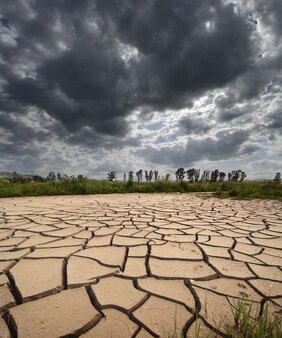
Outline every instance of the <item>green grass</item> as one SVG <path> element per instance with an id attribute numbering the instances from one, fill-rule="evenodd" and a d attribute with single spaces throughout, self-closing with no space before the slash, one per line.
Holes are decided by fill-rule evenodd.
<path id="1" fill-rule="evenodd" d="M 223 325 L 223 319 L 216 329 L 222 332 L 225 337 L 232 338 L 282 338 L 282 317 L 277 315 L 275 316 L 270 314 L 268 302 L 263 307 L 262 313 L 257 312 L 253 317 L 252 305 L 242 299 L 240 299 L 231 306 L 233 315 L 233 322 Z M 203 337 L 200 332 L 200 324 L 197 319 L 199 318 L 197 313 L 196 320 L 195 332 L 188 332 L 190 335 L 193 334 L 194 338 L 210 338 L 215 336 L 212 332 L 206 337 Z M 172 333 L 164 337 L 169 338 L 184 338 L 183 334 L 178 335 L 175 327 Z"/>
<path id="2" fill-rule="evenodd" d="M 71 180 L 68 181 L 16 183 L 0 181 L 0 197 L 34 196 L 49 195 L 69 195 L 92 194 L 123 193 L 142 193 L 183 192 L 213 192 L 217 197 L 254 198 L 265 198 L 278 199 L 282 200 L 282 184 L 258 182 L 243 182 L 205 183 L 199 182 L 195 183 L 181 182 L 165 182 L 161 181 L 148 183 L 144 182 L 114 182 L 91 180 Z"/>
<path id="3" fill-rule="evenodd" d="M 257 313 L 253 319 L 252 314 L 252 305 L 247 304 L 244 300 L 239 300 L 235 305 L 233 311 L 234 325 L 226 327 L 226 331 L 227 335 L 233 338 L 282 338 L 282 317 L 274 316 L 270 315 L 269 307 L 268 303 L 266 303 L 261 314 Z"/>

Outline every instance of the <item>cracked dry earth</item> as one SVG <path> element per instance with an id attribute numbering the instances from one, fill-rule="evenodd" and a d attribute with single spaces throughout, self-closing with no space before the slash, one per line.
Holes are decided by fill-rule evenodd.
<path id="1" fill-rule="evenodd" d="M 197 324 L 201 324 L 199 337 L 218 337 L 224 324 L 232 322 L 232 307 L 241 297 L 251 303 L 253 311 L 257 311 L 268 299 L 270 312 L 274 315 L 281 315 L 282 297 L 282 239 L 282 204 L 276 201 L 256 200 L 221 200 L 214 198 L 204 198 L 196 194 L 118 194 L 107 195 L 9 198 L 0 200 L 0 337 L 7 337 L 143 337 L 170 337 L 176 328 L 178 337 L 183 333 L 189 337 L 194 337 Z"/>

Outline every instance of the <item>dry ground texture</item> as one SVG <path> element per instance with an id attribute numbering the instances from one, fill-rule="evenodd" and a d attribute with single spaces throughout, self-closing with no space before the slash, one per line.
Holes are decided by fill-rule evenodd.
<path id="1" fill-rule="evenodd" d="M 196 323 L 200 324 L 199 337 L 214 337 L 221 333 L 224 325 L 232 321 L 232 306 L 241 298 L 253 303 L 253 312 L 258 311 L 266 300 L 270 300 L 269 309 L 273 315 L 281 314 L 282 298 L 282 239 L 282 202 L 267 200 L 240 200 L 204 198 L 196 194 L 126 194 L 122 195 L 103 195 L 9 198 L 0 200 L 0 336 L 37 337 L 157 337 L 180 336 L 181 332 L 189 337 L 195 337 Z"/>

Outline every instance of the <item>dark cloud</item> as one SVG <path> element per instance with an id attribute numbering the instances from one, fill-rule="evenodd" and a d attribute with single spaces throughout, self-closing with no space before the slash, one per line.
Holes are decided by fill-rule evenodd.
<path id="1" fill-rule="evenodd" d="M 188 2 L 167 0 L 129 1 L 97 1 L 98 9 L 106 19 L 106 27 L 111 27 L 114 32 L 123 42 L 135 47 L 140 53 L 137 64 L 134 64 L 136 75 L 139 81 L 138 88 L 139 104 L 147 104 L 158 109 L 169 108 L 178 108 L 188 103 L 186 98 L 204 90 L 222 86 L 249 68 L 253 52 L 250 36 L 251 30 L 245 18 L 236 14 L 232 5 L 211 1 Z"/>
<path id="2" fill-rule="evenodd" d="M 266 124 L 267 129 L 269 129 L 280 134 L 282 134 L 282 111 L 280 110 L 273 112 L 267 116 L 267 126 Z"/>
<path id="3" fill-rule="evenodd" d="M 150 107 L 154 109 L 179 108 L 187 105 L 187 98 L 204 90 L 224 85 L 249 67 L 252 50 L 248 21 L 234 12 L 234 6 L 212 1 L 196 2 L 182 2 L 166 0 L 142 1 L 95 1 L 97 2 L 84 1 L 80 7 L 76 1 L 51 1 L 47 3 L 27 1 L 24 5 L 21 1 L 18 7 L 7 3 L 2 5 L 2 25 L 16 29 L 15 45 L 2 45 L 0 50 L 6 63 L 3 65 L 6 83 L 4 89 L 7 95 L 5 102 L 6 107 L 12 102 L 12 108 L 16 110 L 15 103 L 20 106 L 35 105 L 57 119 L 70 131 L 78 130 L 86 126 L 93 128 L 97 133 L 113 135 L 125 135 L 128 130 L 125 117 L 138 107 Z M 121 44 L 126 44 L 137 49 L 139 53 L 138 57 L 127 62 L 120 55 Z M 25 72 L 25 77 L 19 76 L 21 65 Z"/>
<path id="4" fill-rule="evenodd" d="M 184 116 L 184 117 L 180 119 L 178 123 L 179 129 L 182 133 L 186 135 L 195 134 L 202 134 L 207 132 L 212 128 L 212 124 L 210 120 L 207 119 L 207 120 L 193 116 Z"/>

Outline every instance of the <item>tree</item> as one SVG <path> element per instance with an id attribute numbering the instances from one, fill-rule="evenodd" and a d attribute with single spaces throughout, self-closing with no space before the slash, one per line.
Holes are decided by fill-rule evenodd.
<path id="1" fill-rule="evenodd" d="M 124 173 L 123 176 L 123 181 L 126 182 L 126 173 Z"/>
<path id="2" fill-rule="evenodd" d="M 170 174 L 168 172 L 165 176 L 164 180 L 167 182 L 169 181 Z"/>
<path id="3" fill-rule="evenodd" d="M 56 174 L 55 173 L 51 171 L 52 172 L 49 172 L 46 178 L 47 180 L 51 181 L 55 181 L 56 179 Z"/>
<path id="4" fill-rule="evenodd" d="M 176 172 L 175 173 L 176 177 L 176 181 L 178 182 L 182 182 L 183 181 L 185 177 L 185 173 L 186 173 L 184 169 L 185 168 L 178 168 Z"/>
<path id="5" fill-rule="evenodd" d="M 204 182 L 208 182 L 210 178 L 210 170 L 204 170 L 203 175 L 202 173 L 201 181 Z"/>
<path id="6" fill-rule="evenodd" d="M 149 175 L 147 170 L 145 170 L 145 176 L 146 182 L 149 182 Z"/>
<path id="7" fill-rule="evenodd" d="M 228 181 L 238 182 L 238 179 L 241 183 L 246 177 L 246 176 L 245 172 L 240 169 L 236 170 L 234 170 L 230 173 L 228 173 Z"/>
<path id="8" fill-rule="evenodd" d="M 108 181 L 115 181 L 116 179 L 116 173 L 114 171 L 110 171 L 107 176 Z"/>
<path id="9" fill-rule="evenodd" d="M 136 172 L 137 180 L 138 182 L 142 182 L 142 180 L 143 170 L 141 169 Z"/>
<path id="10" fill-rule="evenodd" d="M 242 182 L 246 177 L 246 173 L 245 172 L 240 170 L 240 182 Z"/>
<path id="11" fill-rule="evenodd" d="M 153 172 L 154 171 L 150 170 L 149 175 L 149 182 L 151 182 L 153 178 Z"/>
<path id="12" fill-rule="evenodd" d="M 128 182 L 133 182 L 133 178 L 134 176 L 133 171 L 130 171 L 128 175 Z"/>
<path id="13" fill-rule="evenodd" d="M 279 172 L 277 172 L 274 179 L 272 180 L 276 183 L 281 183 L 281 173 Z"/>
<path id="14" fill-rule="evenodd" d="M 189 182 L 193 182 L 195 178 L 195 173 L 196 171 L 193 167 L 192 169 L 188 169 L 187 172 L 187 178 Z"/>
<path id="15" fill-rule="evenodd" d="M 78 176 L 77 174 L 77 180 L 82 181 L 83 180 L 87 180 L 87 177 L 82 175 L 83 174 L 79 174 Z"/>
<path id="16" fill-rule="evenodd" d="M 33 181 L 38 182 L 43 182 L 46 180 L 44 178 L 38 175 L 33 175 L 32 178 Z"/>
<path id="17" fill-rule="evenodd" d="M 195 172 L 195 182 L 198 182 L 199 181 L 200 173 L 200 169 L 196 169 Z"/>
<path id="18" fill-rule="evenodd" d="M 154 181 L 157 181 L 159 178 L 159 174 L 158 176 L 159 173 L 156 169 L 154 172 Z"/>
<path id="19" fill-rule="evenodd" d="M 217 169 L 211 172 L 211 176 L 210 181 L 212 182 L 216 182 L 218 178 L 219 174 L 219 170 Z"/>
<path id="20" fill-rule="evenodd" d="M 224 172 L 220 172 L 219 175 L 219 182 L 223 182 L 226 175 L 226 173 Z"/>

